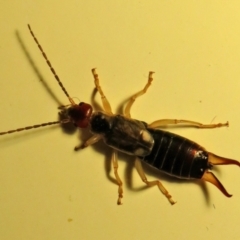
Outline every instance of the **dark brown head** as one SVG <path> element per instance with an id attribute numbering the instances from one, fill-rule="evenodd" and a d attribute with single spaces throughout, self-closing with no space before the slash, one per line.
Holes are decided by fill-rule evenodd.
<path id="1" fill-rule="evenodd" d="M 68 114 L 71 120 L 76 126 L 77 127 L 81 128 L 85 128 L 88 127 L 91 115 L 93 110 L 91 105 L 83 102 L 80 102 L 79 105 L 72 105 L 68 110 Z"/>

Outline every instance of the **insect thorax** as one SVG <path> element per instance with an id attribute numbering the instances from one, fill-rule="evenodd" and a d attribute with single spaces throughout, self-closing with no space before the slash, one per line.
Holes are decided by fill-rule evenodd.
<path id="1" fill-rule="evenodd" d="M 91 131 L 95 134 L 101 134 L 103 137 L 103 141 L 109 146 L 122 152 L 126 153 L 130 155 L 141 156 L 145 156 L 151 153 L 154 143 L 154 139 L 146 128 L 146 123 L 140 121 L 127 118 L 121 115 L 116 115 L 110 116 L 105 113 L 101 112 L 95 112 L 92 116 L 91 121 L 90 119 Z"/>

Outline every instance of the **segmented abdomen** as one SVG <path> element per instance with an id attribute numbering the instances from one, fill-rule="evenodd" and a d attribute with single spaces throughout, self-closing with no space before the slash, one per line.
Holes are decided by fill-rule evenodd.
<path id="1" fill-rule="evenodd" d="M 208 163 L 208 154 L 205 149 L 194 142 L 178 135 L 168 132 L 160 130 L 148 129 L 148 130 L 152 135 L 155 142 L 151 154 L 141 159 L 145 162 L 162 171 L 170 175 L 180 178 L 188 179 L 193 178 L 199 179 L 203 176 L 204 171 L 210 167 Z"/>

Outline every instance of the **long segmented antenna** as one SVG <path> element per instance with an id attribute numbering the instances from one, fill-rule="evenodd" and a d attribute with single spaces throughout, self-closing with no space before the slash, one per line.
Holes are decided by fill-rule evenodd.
<path id="1" fill-rule="evenodd" d="M 69 95 L 67 91 L 63 85 L 60 79 L 56 73 L 49 60 L 48 59 L 46 54 L 35 36 L 29 24 L 28 23 L 28 27 L 31 34 L 38 47 L 42 54 L 46 62 L 54 76 L 61 88 L 70 101 L 71 105 L 75 105 L 74 101 L 72 99 Z M 47 126 L 58 124 L 65 124 L 71 121 L 70 118 L 69 118 L 61 120 L 49 122 L 38 124 L 33 125 L 15 129 L 2 132 L 0 132 L 0 135 L 12 134 L 12 133 L 24 131 Z"/>
<path id="2" fill-rule="evenodd" d="M 43 127 L 56 124 L 63 124 L 69 122 L 69 121 L 70 120 L 66 119 L 61 121 L 56 121 L 50 122 L 39 124 L 34 125 L 25 127 L 12 130 L 9 130 L 4 132 L 0 132 L 0 135 L 11 134 L 17 132 L 28 130 L 36 128 Z"/>
<path id="3" fill-rule="evenodd" d="M 65 94 L 68 98 L 71 104 L 74 105 L 75 105 L 74 101 L 72 99 L 69 95 L 67 91 L 63 85 L 60 79 L 55 71 L 42 47 L 35 36 L 29 24 L 28 23 L 28 27 L 31 34 L 38 47 L 41 52 L 43 56 L 46 61 L 46 62 L 54 76 L 58 83 L 61 88 Z"/>

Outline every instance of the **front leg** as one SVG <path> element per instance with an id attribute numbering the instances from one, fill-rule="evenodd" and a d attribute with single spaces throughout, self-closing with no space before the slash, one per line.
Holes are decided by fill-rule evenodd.
<path id="1" fill-rule="evenodd" d="M 92 145 L 100 140 L 102 137 L 101 135 L 96 135 L 98 134 L 94 135 L 87 140 L 83 143 L 82 143 L 74 148 L 75 151 L 77 151 L 81 149 L 85 148 L 91 145 Z"/>

